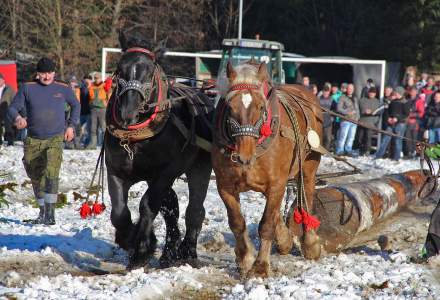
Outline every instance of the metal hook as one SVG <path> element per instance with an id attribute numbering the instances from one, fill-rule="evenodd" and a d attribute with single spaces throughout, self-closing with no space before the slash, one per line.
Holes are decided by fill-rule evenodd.
<path id="1" fill-rule="evenodd" d="M 121 140 L 120 142 L 120 146 L 124 148 L 125 152 L 126 151 L 128 155 L 130 160 L 133 160 L 134 156 L 134 153 L 132 149 L 130 148 L 128 140 Z"/>

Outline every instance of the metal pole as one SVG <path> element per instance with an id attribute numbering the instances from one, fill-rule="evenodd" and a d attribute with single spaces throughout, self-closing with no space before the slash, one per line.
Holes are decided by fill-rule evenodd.
<path id="1" fill-rule="evenodd" d="M 106 48 L 103 48 L 102 50 L 102 54 L 101 71 L 101 77 L 103 81 L 105 80 L 106 66 L 106 61 L 107 53 Z"/>
<path id="2" fill-rule="evenodd" d="M 238 39 L 241 39 L 242 37 L 242 18 L 243 4 L 243 0 L 240 0 L 239 3 L 239 22 L 238 26 L 239 24 L 238 33 Z"/>
<path id="3" fill-rule="evenodd" d="M 385 103 L 381 102 L 383 101 L 385 85 L 386 84 L 385 79 L 386 81 L 386 62 L 382 62 L 381 65 L 381 83 L 379 97 L 382 106 Z M 377 139 L 377 150 L 378 152 L 381 142 L 381 140 L 382 136 L 379 132 Z M 382 120 L 383 110 L 381 114 L 380 113 L 379 128 L 382 129 Z"/>

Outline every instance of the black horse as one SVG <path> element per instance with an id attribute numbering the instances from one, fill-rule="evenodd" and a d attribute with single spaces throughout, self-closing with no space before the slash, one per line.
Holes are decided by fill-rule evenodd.
<path id="1" fill-rule="evenodd" d="M 157 61 L 163 53 L 163 45 L 153 50 L 147 42 L 136 39 L 128 39 L 121 32 L 119 39 L 123 52 L 114 75 L 115 86 L 107 108 L 107 128 L 105 142 L 105 162 L 107 167 L 109 192 L 112 204 L 111 221 L 116 230 L 115 240 L 118 245 L 129 252 L 130 262 L 129 267 L 145 265 L 154 252 L 157 241 L 153 229 L 153 222 L 159 211 L 164 218 L 166 225 L 166 241 L 160 261 L 162 266 L 168 266 L 179 260 L 194 262 L 197 258 L 196 248 L 197 240 L 205 214 L 203 203 L 207 192 L 212 166 L 209 152 L 200 148 L 195 141 L 200 140 L 211 141 L 211 134 L 209 128 L 212 115 L 210 100 L 202 94 L 182 85 L 171 86 Z M 182 174 L 186 174 L 189 190 L 189 203 L 185 214 L 186 233 L 182 242 L 178 225 L 179 209 L 177 196 L 172 187 L 174 180 Z M 127 203 L 129 187 L 140 181 L 147 181 L 148 189 L 142 197 L 139 207 L 140 218 L 134 225 Z"/>

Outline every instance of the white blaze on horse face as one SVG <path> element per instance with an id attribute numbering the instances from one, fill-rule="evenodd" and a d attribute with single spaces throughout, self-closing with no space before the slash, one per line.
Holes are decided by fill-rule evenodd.
<path id="1" fill-rule="evenodd" d="M 245 93 L 241 95 L 242 97 L 242 102 L 245 108 L 245 109 L 249 109 L 248 108 L 252 101 L 252 97 L 249 93 Z"/>

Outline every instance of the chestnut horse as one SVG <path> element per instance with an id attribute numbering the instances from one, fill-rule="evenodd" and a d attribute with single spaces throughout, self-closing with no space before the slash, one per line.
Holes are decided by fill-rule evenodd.
<path id="1" fill-rule="evenodd" d="M 230 226 L 236 240 L 235 252 L 236 260 L 241 276 L 254 277 L 268 277 L 270 270 L 269 257 L 274 238 L 278 251 L 282 254 L 287 254 L 292 250 L 294 234 L 302 234 L 301 247 L 303 255 L 307 258 L 315 259 L 320 257 L 320 245 L 315 230 L 317 226 L 306 224 L 299 226 L 289 219 L 286 225 L 281 216 L 280 209 L 287 182 L 290 177 L 300 183 L 297 203 L 303 210 L 295 211 L 295 218 L 307 217 L 314 220 L 307 212 L 307 207 L 312 207 L 312 203 L 315 186 L 315 177 L 320 160 L 321 154 L 315 151 L 322 134 L 322 115 L 316 97 L 302 86 L 294 85 L 282 85 L 276 88 L 271 86 L 265 62 L 260 65 L 249 62 L 235 67 L 228 63 L 227 70 L 228 85 L 226 95 L 220 100 L 216 108 L 214 139 L 212 154 L 212 162 L 216 177 L 218 191 L 226 207 Z M 244 218 L 240 210 L 239 193 L 250 190 L 261 192 L 266 198 L 266 205 L 259 226 L 259 233 L 261 244 L 258 256 L 254 259 L 254 249 L 248 235 Z"/>

